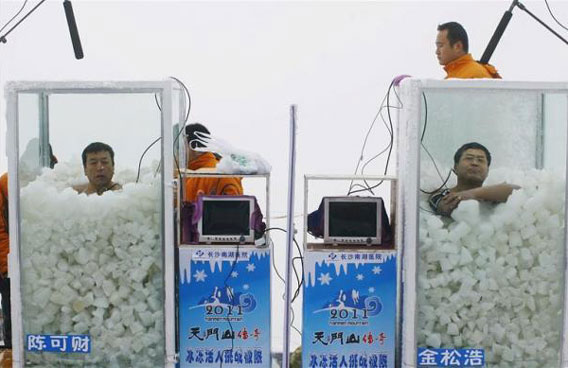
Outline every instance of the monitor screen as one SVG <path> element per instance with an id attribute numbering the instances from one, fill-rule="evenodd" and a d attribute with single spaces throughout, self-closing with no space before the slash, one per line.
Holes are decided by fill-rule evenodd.
<path id="1" fill-rule="evenodd" d="M 201 235 L 205 236 L 224 235 L 243 235 L 247 236 L 250 232 L 250 200 L 203 200 L 203 211 Z"/>
<path id="2" fill-rule="evenodd" d="M 379 212 L 377 206 L 378 202 L 330 201 L 328 217 L 329 225 L 329 237 L 354 237 L 373 238 L 377 237 L 377 215 Z"/>

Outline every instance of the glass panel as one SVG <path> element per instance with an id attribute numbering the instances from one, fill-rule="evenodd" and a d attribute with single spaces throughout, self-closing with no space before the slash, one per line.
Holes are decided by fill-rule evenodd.
<path id="1" fill-rule="evenodd" d="M 22 313 L 25 348 L 30 349 L 29 335 L 90 335 L 91 353 L 57 353 L 44 351 L 50 346 L 43 346 L 44 352 L 25 351 L 25 365 L 32 367 L 86 366 L 93 367 L 162 367 L 165 361 L 163 263 L 161 200 L 161 176 L 156 174 L 161 154 L 159 140 L 145 155 L 138 175 L 140 158 L 147 147 L 161 135 L 161 115 L 152 93 L 138 94 L 134 93 L 84 94 L 53 94 L 49 96 L 49 124 L 45 121 L 40 129 L 40 114 L 22 120 L 22 116 L 30 115 L 24 105 L 20 102 L 20 153 L 30 138 L 49 139 L 58 162 L 53 170 L 47 169 L 30 182 L 20 181 L 20 230 Z M 88 144 L 97 140 L 111 146 L 115 154 L 113 160 L 107 148 L 100 147 L 86 155 L 86 167 L 82 164 L 81 153 Z M 58 344 L 61 351 L 74 349 L 69 339 L 66 345 Z M 77 190 L 90 192 L 93 188 L 94 195 L 78 194 Z M 36 339 L 35 348 L 43 345 Z"/>
<path id="2" fill-rule="evenodd" d="M 552 168 L 563 171 L 566 154 L 566 125 L 568 110 L 568 100 L 565 94 L 545 94 L 543 99 L 544 115 L 543 113 L 544 121 L 544 165 L 545 168 Z"/>
<path id="3" fill-rule="evenodd" d="M 452 348 L 485 348 L 486 367 L 560 367 L 564 278 L 565 241 L 564 237 L 567 95 L 546 95 L 532 91 L 490 91 L 473 89 L 465 91 L 461 90 L 426 92 L 427 122 L 421 149 L 417 308 L 417 347 Z M 459 147 L 468 142 L 479 142 L 491 152 L 490 166 L 486 153 L 480 148 L 465 150 L 454 165 L 454 155 Z M 443 197 L 436 208 L 451 215 L 434 214 L 435 200 Z M 433 197 L 430 193 L 439 192 L 450 189 L 448 196 Z M 502 183 L 520 185 L 518 190 Z"/>
<path id="4" fill-rule="evenodd" d="M 450 92 L 446 91 L 430 91 L 426 93 L 427 118 L 425 131 L 423 118 L 422 122 L 423 146 L 442 164 L 449 166 L 453 165 L 453 151 L 466 142 L 479 141 L 490 148 L 496 165 L 503 165 L 506 160 L 507 167 L 525 169 L 535 167 L 536 153 L 539 143 L 539 132 L 542 121 L 541 102 L 542 98 L 540 93 L 517 91 L 491 91 L 475 92 L 475 90 L 455 90 Z M 507 137 L 507 144 L 503 144 L 503 137 Z"/>

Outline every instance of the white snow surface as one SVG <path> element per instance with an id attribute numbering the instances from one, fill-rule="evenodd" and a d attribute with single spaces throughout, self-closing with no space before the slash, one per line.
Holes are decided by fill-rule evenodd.
<path id="1" fill-rule="evenodd" d="M 21 234 L 22 314 L 25 334 L 87 334 L 91 336 L 92 345 L 91 355 L 77 357 L 63 356 L 59 354 L 27 354 L 26 359 L 47 367 L 52 366 L 84 365 L 86 361 L 101 367 L 157 367 L 164 363 L 164 331 L 162 253 L 160 234 L 160 181 L 153 178 L 153 169 L 146 169 L 141 183 L 133 184 L 137 173 L 127 170 L 117 172 L 114 179 L 124 185 L 122 191 L 106 192 L 102 196 L 78 194 L 69 186 L 84 180 L 80 163 L 71 164 L 59 163 L 54 170 L 44 169 L 42 175 L 21 189 Z"/>
<path id="2" fill-rule="evenodd" d="M 522 189 L 514 191 L 506 203 L 498 204 L 483 203 L 471 200 L 462 202 L 452 215 L 453 219 L 443 219 L 426 211 L 421 211 L 420 220 L 417 305 L 418 311 L 418 346 L 461 348 L 485 348 L 486 363 L 493 367 L 560 367 L 563 304 L 565 243 L 564 234 L 565 181 L 563 174 L 539 170 L 522 171 L 503 169 L 491 169 L 486 185 L 505 182 L 521 185 Z M 421 187 L 428 191 L 440 185 L 440 180 L 435 171 L 423 166 Z M 422 194 L 420 207 L 429 210 L 427 196 Z"/>

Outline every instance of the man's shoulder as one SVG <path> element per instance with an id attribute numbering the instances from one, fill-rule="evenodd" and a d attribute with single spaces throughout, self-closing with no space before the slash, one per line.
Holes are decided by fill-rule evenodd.
<path id="1" fill-rule="evenodd" d="M 447 65 L 446 70 L 447 74 L 447 78 L 472 79 L 481 78 L 500 78 L 500 76 L 495 68 L 491 64 L 484 65 L 473 59 L 472 54 L 466 54 Z"/>
<path id="2" fill-rule="evenodd" d="M 76 184 L 78 185 L 73 185 L 72 188 L 79 193 L 81 193 L 85 192 L 88 186 L 88 184 Z"/>

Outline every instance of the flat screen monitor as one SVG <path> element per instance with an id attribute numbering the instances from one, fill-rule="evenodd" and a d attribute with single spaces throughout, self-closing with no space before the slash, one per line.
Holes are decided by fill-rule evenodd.
<path id="1" fill-rule="evenodd" d="M 201 216 L 198 223 L 199 243 L 254 243 L 254 231 L 251 227 L 251 216 L 254 209 L 255 198 L 252 196 L 202 196 L 198 198 L 198 208 L 201 209 Z"/>
<path id="2" fill-rule="evenodd" d="M 329 244 L 351 244 L 380 245 L 382 240 L 381 236 L 382 232 L 381 214 L 383 203 L 382 199 L 378 197 L 324 197 L 324 243 Z"/>

